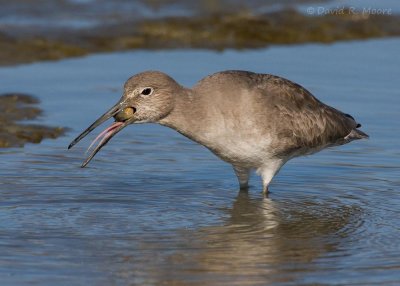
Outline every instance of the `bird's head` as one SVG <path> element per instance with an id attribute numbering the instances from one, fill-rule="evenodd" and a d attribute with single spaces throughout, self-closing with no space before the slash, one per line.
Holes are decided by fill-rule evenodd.
<path id="1" fill-rule="evenodd" d="M 154 123 L 164 118 L 173 110 L 175 101 L 175 96 L 179 93 L 182 88 L 176 81 L 164 73 L 156 71 L 147 71 L 133 76 L 126 81 L 123 94 L 119 101 L 110 109 L 100 117 L 74 140 L 69 145 L 68 149 L 72 147 L 93 130 L 101 124 L 114 116 L 115 122 L 98 135 L 89 147 L 88 150 L 92 147 L 97 140 L 101 140 L 91 153 L 87 159 L 83 162 L 82 167 L 85 167 L 100 149 L 117 133 L 129 124 L 136 123 Z"/>

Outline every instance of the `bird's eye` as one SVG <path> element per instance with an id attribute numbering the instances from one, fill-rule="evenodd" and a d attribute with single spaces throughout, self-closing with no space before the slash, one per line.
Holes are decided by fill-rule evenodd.
<path id="1" fill-rule="evenodd" d="M 145 88 L 141 91 L 142 96 L 143 95 L 148 95 L 152 94 L 153 90 L 152 88 L 148 87 L 147 87 Z"/>

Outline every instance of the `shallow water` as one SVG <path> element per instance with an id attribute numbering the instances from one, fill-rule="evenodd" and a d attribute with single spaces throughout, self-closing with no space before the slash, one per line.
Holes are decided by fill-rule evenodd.
<path id="1" fill-rule="evenodd" d="M 400 205 L 399 98 L 398 80 L 400 63 L 398 52 L 400 38 L 372 41 L 270 48 L 265 50 L 217 53 L 200 51 L 136 52 L 107 54 L 49 63 L 41 63 L 0 69 L 0 84 L 2 92 L 13 91 L 33 93 L 39 97 L 46 112 L 40 123 L 67 126 L 72 129 L 68 136 L 19 149 L 0 149 L 0 277 L 3 285 L 264 285 L 400 285 L 399 209 Z M 254 175 L 249 193 L 238 193 L 236 179 L 230 167 L 205 149 L 169 129 L 155 125 L 138 125 L 127 128 L 115 137 L 84 170 L 79 167 L 89 142 L 88 138 L 67 152 L 66 146 L 84 128 L 119 99 L 123 82 L 132 74 L 147 69 L 160 69 L 170 74 L 183 84 L 189 86 L 205 75 L 218 70 L 241 69 L 277 74 L 291 79 L 305 86 L 324 102 L 351 114 L 363 125 L 363 129 L 372 138 L 327 150 L 309 157 L 295 159 L 287 164 L 273 181 L 269 198 L 262 198 L 260 180 Z"/>

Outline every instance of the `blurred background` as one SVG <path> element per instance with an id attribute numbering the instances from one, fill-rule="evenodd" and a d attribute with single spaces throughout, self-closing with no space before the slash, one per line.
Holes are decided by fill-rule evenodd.
<path id="1" fill-rule="evenodd" d="M 344 1 L 336 0 L 309 1 L 305 0 L 265 1 L 206 0 L 192 1 L 166 0 L 139 0 L 135 1 L 121 0 L 114 1 L 96 0 L 48 0 L 26 1 L 22 0 L 10 1 L 0 0 L 0 64 L 3 64 L 77 56 L 95 52 L 103 52 L 116 50 L 139 49 L 201 48 L 222 50 L 228 48 L 240 49 L 265 47 L 274 44 L 289 44 L 313 42 L 329 43 L 334 41 L 395 36 L 400 35 L 399 4 L 392 0 L 375 1 L 355 0 Z"/>
<path id="2" fill-rule="evenodd" d="M 400 97 L 398 85 L 400 70 L 400 2 L 396 0 L 258 1 L 105 0 L 0 0 L 0 285 L 230 285 L 400 285 L 400 220 L 400 155 L 398 144 L 400 137 Z M 323 151 L 312 156 L 293 159 L 287 163 L 273 180 L 269 198 L 262 196 L 259 178 L 253 175 L 249 192 L 240 192 L 231 167 L 217 158 L 206 149 L 168 128 L 151 124 L 139 124 L 125 128 L 105 146 L 87 168 L 79 168 L 90 140 L 96 136 L 96 130 L 71 150 L 66 149 L 72 139 L 116 102 L 122 94 L 124 81 L 134 74 L 147 70 L 160 70 L 175 78 L 180 84 L 189 87 L 208 74 L 231 68 L 278 75 L 299 83 L 322 101 L 355 117 L 370 138 Z"/>

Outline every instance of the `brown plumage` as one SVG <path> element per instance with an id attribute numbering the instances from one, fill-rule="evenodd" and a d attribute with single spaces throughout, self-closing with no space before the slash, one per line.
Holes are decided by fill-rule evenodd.
<path id="1" fill-rule="evenodd" d="M 116 123 L 107 129 L 100 144 L 83 164 L 84 167 L 103 146 L 120 130 L 131 123 L 155 122 L 172 128 L 189 138 L 205 146 L 222 159 L 232 165 L 239 180 L 241 188 L 247 188 L 250 169 L 255 169 L 263 178 L 264 192 L 268 190 L 269 183 L 284 163 L 294 157 L 314 153 L 326 147 L 344 144 L 357 139 L 367 138 L 369 136 L 357 129 L 360 125 L 351 116 L 326 105 L 318 100 L 308 91 L 299 85 L 283 78 L 267 74 L 260 74 L 244 71 L 224 71 L 208 76 L 197 83 L 192 89 L 184 88 L 165 73 L 150 71 L 133 76 L 125 83 L 124 94 L 119 102 L 87 129 L 71 143 L 70 148 L 97 126 L 112 116 L 116 117 Z"/>

